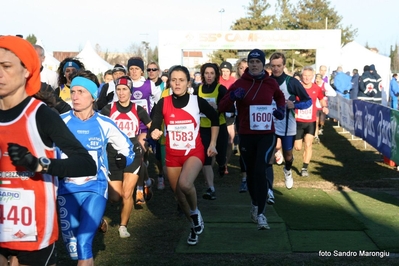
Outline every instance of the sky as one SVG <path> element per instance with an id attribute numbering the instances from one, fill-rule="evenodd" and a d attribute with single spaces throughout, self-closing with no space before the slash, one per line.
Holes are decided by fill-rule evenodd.
<path id="1" fill-rule="evenodd" d="M 163 30 L 229 30 L 234 21 L 247 15 L 247 9 L 251 0 L 119 0 L 114 2 L 109 0 L 70 0 L 66 1 L 54 0 L 13 0 L 0 3 L 0 35 L 9 35 L 21 34 L 25 37 L 30 34 L 34 34 L 41 42 L 47 51 L 81 51 L 88 40 L 93 46 L 99 44 L 102 51 L 117 52 L 127 52 L 132 45 L 140 45 L 143 41 L 148 42 L 153 49 L 158 43 L 158 31 Z M 354 40 L 363 45 L 367 43 L 371 47 L 376 47 L 382 55 L 390 55 L 390 46 L 399 43 L 399 32 L 396 28 L 399 9 L 399 2 L 395 0 L 330 0 L 330 6 L 335 8 L 338 14 L 343 17 L 342 25 L 358 29 L 358 35 Z M 271 6 L 267 13 L 274 12 L 277 0 L 268 0 Z M 298 0 L 291 0 L 293 4 Z"/>

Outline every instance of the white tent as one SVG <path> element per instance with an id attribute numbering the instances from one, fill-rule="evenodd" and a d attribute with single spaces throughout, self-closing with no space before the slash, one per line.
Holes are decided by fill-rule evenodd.
<path id="1" fill-rule="evenodd" d="M 92 47 L 89 41 L 88 41 L 83 49 L 76 57 L 85 65 L 85 69 L 90 71 L 97 75 L 101 73 L 103 73 L 109 69 L 112 69 L 113 66 L 111 65 L 99 56 Z"/>
<path id="2" fill-rule="evenodd" d="M 389 83 L 391 79 L 391 71 L 390 69 L 391 61 L 390 57 L 384 56 L 377 53 L 371 51 L 358 43 L 353 41 L 347 44 L 341 48 L 340 64 L 343 68 L 344 72 L 349 71 L 351 74 L 353 69 L 358 69 L 360 75 L 362 75 L 364 66 L 374 64 L 378 74 L 381 76 L 384 88 L 383 95 L 385 94 L 385 101 L 389 95 Z"/>

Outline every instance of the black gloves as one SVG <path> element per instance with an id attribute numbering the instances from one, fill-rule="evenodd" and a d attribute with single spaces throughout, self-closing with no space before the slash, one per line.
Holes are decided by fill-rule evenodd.
<path id="1" fill-rule="evenodd" d="M 280 107 L 282 106 L 278 107 L 277 108 L 277 109 L 273 111 L 273 115 L 276 119 L 281 120 L 285 119 L 284 118 L 285 112 L 285 107 Z"/>
<path id="2" fill-rule="evenodd" d="M 124 169 L 126 166 L 126 157 L 122 154 L 118 153 L 116 156 L 115 161 L 116 164 L 119 169 Z"/>
<path id="3" fill-rule="evenodd" d="M 8 154 L 14 166 L 21 166 L 25 167 L 28 171 L 36 172 L 39 162 L 38 158 L 32 155 L 26 147 L 13 143 L 8 143 Z"/>
<path id="4" fill-rule="evenodd" d="M 233 101 L 239 100 L 244 98 L 245 94 L 245 90 L 242 88 L 238 88 L 231 93 L 230 94 L 230 99 Z"/>

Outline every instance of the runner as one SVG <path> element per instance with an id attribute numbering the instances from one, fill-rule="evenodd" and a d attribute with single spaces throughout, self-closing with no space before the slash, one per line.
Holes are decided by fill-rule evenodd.
<path id="1" fill-rule="evenodd" d="M 272 77 L 276 80 L 280 87 L 280 89 L 284 94 L 286 102 L 286 114 L 283 120 L 275 120 L 275 133 L 278 139 L 277 140 L 276 150 L 278 151 L 283 150 L 282 154 L 285 164 L 283 170 L 285 177 L 285 182 L 286 188 L 291 189 L 293 185 L 293 180 L 291 168 L 293 163 L 294 158 L 292 153 L 296 134 L 296 123 L 294 109 L 305 109 L 311 106 L 312 101 L 306 91 L 298 80 L 287 75 L 284 71 L 286 60 L 285 55 L 279 52 L 275 52 L 270 57 L 270 63 L 272 71 Z M 267 204 L 274 204 L 274 195 L 273 190 L 274 174 L 271 170 L 268 174 L 268 188 L 269 186 Z"/>
<path id="2" fill-rule="evenodd" d="M 236 103 L 239 122 L 240 152 L 247 171 L 247 181 L 252 203 L 251 210 L 251 217 L 253 222 L 257 223 L 258 229 L 270 229 L 264 214 L 266 202 L 267 190 L 267 179 L 266 175 L 268 168 L 272 168 L 271 159 L 274 158 L 272 153 L 274 149 L 275 145 L 274 125 L 272 115 L 280 120 L 284 118 L 285 112 L 285 98 L 276 81 L 268 76 L 264 69 L 265 63 L 265 56 L 264 52 L 258 49 L 254 49 L 248 55 L 248 67 L 241 78 L 236 81 L 230 88 L 219 104 L 219 112 L 226 112 Z M 276 102 L 277 108 L 273 110 L 273 101 Z"/>
<path id="3" fill-rule="evenodd" d="M 39 59 L 35 50 L 29 42 L 21 38 L 13 36 L 1 36 L 0 41 L 0 146 L 2 156 L 0 156 L 0 188 L 1 194 L 14 195 L 12 199 L 0 201 L 0 206 L 4 217 L 0 225 L 0 265 L 8 265 L 7 260 L 9 256 L 16 258 L 21 265 L 56 265 L 55 243 L 59 236 L 56 200 L 58 181 L 57 176 L 70 176 L 93 175 L 96 171 L 95 163 L 87 151 L 68 129 L 60 118 L 58 114 L 45 105 L 41 100 L 48 102 L 39 92 L 40 86 L 40 66 Z M 56 159 L 55 145 L 59 147 L 68 155 L 67 159 Z M 23 215 L 24 219 L 17 218 L 17 213 Z"/>
<path id="4" fill-rule="evenodd" d="M 108 182 L 107 178 L 108 170 L 108 161 L 106 151 L 107 144 L 111 143 L 114 149 L 118 151 L 117 155 L 112 159 L 121 170 L 132 163 L 134 158 L 133 146 L 128 137 L 122 133 L 111 119 L 104 116 L 100 115 L 93 110 L 93 105 L 97 97 L 97 91 L 99 84 L 96 76 L 89 71 L 81 71 L 72 79 L 71 86 L 71 96 L 73 108 L 70 112 L 62 114 L 61 117 L 67 126 L 89 152 L 97 164 L 97 172 L 95 175 L 85 176 L 73 179 L 68 177 L 63 178 L 60 182 L 58 198 L 59 210 L 61 214 L 60 221 L 63 239 L 67 250 L 72 260 L 79 260 L 78 265 L 93 265 L 93 260 L 92 245 L 93 239 L 103 216 L 108 196 Z M 65 156 L 61 149 L 61 159 Z"/>
<path id="5" fill-rule="evenodd" d="M 162 121 L 164 121 L 166 129 L 166 168 L 169 181 L 181 208 L 192 225 L 187 242 L 190 246 L 198 244 L 198 235 L 202 233 L 204 228 L 204 222 L 200 212 L 197 207 L 197 195 L 194 183 L 203 165 L 205 158 L 204 149 L 199 132 L 200 120 L 200 113 L 205 114 L 211 121 L 211 127 L 212 135 L 210 144 L 207 150 L 207 156 L 215 156 L 217 153 L 215 146 L 219 129 L 218 113 L 203 99 L 195 95 L 191 95 L 187 93 L 189 85 L 190 75 L 188 69 L 183 66 L 175 66 L 170 70 L 169 81 L 173 94 L 160 100 L 154 109 L 153 120 L 150 132 L 153 139 L 157 140 L 163 135 L 162 126 Z"/>
<path id="6" fill-rule="evenodd" d="M 113 202 L 118 202 L 122 196 L 121 220 L 119 228 L 119 236 L 122 238 L 130 237 L 130 233 L 126 229 L 133 206 L 133 193 L 137 183 L 139 171 L 143 163 L 143 157 L 141 146 L 136 138 L 140 122 L 141 121 L 149 127 L 151 124 L 151 119 L 144 108 L 130 101 L 132 90 L 132 80 L 127 76 L 122 76 L 115 81 L 118 100 L 106 106 L 101 110 L 101 114 L 108 116 L 113 120 L 121 131 L 126 134 L 134 145 L 134 151 L 135 155 L 133 163 L 124 169 L 120 169 L 113 159 L 118 153 L 109 143 L 107 148 L 109 168 L 110 172 L 109 177 L 109 200 Z"/>

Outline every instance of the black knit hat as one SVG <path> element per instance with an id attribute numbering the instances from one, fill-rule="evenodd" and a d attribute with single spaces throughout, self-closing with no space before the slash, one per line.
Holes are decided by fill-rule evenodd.
<path id="1" fill-rule="evenodd" d="M 142 59 L 138 57 L 133 57 L 128 60 L 127 68 L 128 70 L 131 66 L 135 66 L 139 67 L 144 73 L 144 63 Z"/>
<path id="2" fill-rule="evenodd" d="M 125 75 L 126 73 L 126 69 L 122 66 L 124 65 L 118 64 L 116 64 L 112 70 L 112 74 L 118 71 L 122 71 Z"/>
<path id="3" fill-rule="evenodd" d="M 224 61 L 223 61 L 220 66 L 220 69 L 226 68 L 230 70 L 231 72 L 232 70 L 232 64 L 230 62 Z"/>
<path id="4" fill-rule="evenodd" d="M 255 58 L 260 60 L 262 63 L 264 67 L 265 65 L 265 53 L 262 51 L 258 49 L 253 49 L 255 50 L 250 51 L 248 55 L 247 61 L 249 62 L 251 58 L 252 59 Z"/>

